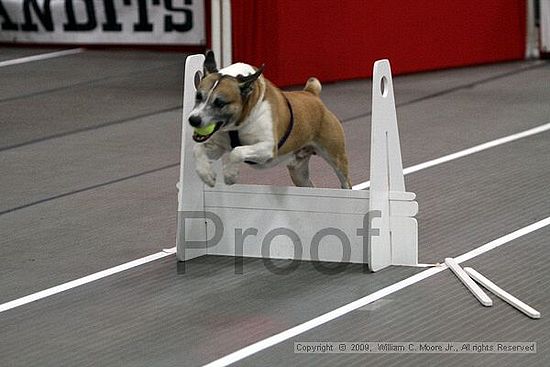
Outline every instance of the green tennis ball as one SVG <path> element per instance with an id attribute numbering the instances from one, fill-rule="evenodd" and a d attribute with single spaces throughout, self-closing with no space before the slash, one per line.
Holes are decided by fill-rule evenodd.
<path id="1" fill-rule="evenodd" d="M 210 123 L 210 124 L 204 127 L 196 128 L 194 130 L 198 135 L 205 136 L 209 135 L 213 133 L 216 127 L 216 124 L 214 123 Z"/>

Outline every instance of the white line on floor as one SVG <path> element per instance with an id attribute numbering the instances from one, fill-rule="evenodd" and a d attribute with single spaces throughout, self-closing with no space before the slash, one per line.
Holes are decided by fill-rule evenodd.
<path id="1" fill-rule="evenodd" d="M 171 255 L 175 252 L 175 248 L 171 248 L 155 254 L 123 264 L 113 268 L 105 270 L 53 287 L 0 305 L 0 313 L 35 301 L 91 282 L 155 260 Z M 550 129 L 550 123 L 529 130 L 502 138 L 459 152 L 436 159 L 425 163 L 410 167 L 404 170 L 404 173 L 411 173 L 459 158 L 472 153 L 462 153 L 472 150 L 478 151 L 488 149 L 488 147 L 499 145 L 511 141 L 545 131 Z M 369 182 L 364 183 L 368 186 Z M 478 148 L 485 146 L 483 149 Z"/>
<path id="2" fill-rule="evenodd" d="M 546 123 L 546 124 L 521 132 L 504 137 L 491 141 L 454 153 L 432 160 L 416 165 L 404 169 L 403 172 L 405 175 L 425 169 L 457 159 L 510 142 L 544 132 L 550 130 L 550 123 Z M 368 188 L 370 185 L 370 181 L 366 181 L 353 186 L 353 190 L 362 190 Z"/>
<path id="3" fill-rule="evenodd" d="M 42 54 L 35 55 L 4 61 L 0 61 L 0 67 L 3 67 L 15 65 L 31 62 L 44 60 L 59 57 L 80 53 L 86 50 L 83 48 L 74 48 L 76 49 L 71 49 Z"/>
<path id="4" fill-rule="evenodd" d="M 239 361 L 256 353 L 280 343 L 342 316 L 389 295 L 430 277 L 446 269 L 447 265 L 443 265 L 429 269 L 386 287 L 362 298 L 287 330 L 250 345 L 203 366 L 204 367 L 224 367 Z M 464 262 L 516 239 L 547 226 L 550 225 L 550 216 L 544 219 L 492 241 L 460 256 L 455 258 L 456 263 Z"/>
<path id="5" fill-rule="evenodd" d="M 83 277 L 57 286 L 52 287 L 47 289 L 0 305 L 0 313 L 44 298 L 60 293 L 65 291 L 109 276 L 162 258 L 173 255 L 173 252 L 163 251 L 130 262 Z"/>

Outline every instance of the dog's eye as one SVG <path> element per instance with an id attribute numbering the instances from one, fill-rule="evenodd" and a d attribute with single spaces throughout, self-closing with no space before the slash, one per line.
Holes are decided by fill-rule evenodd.
<path id="1" fill-rule="evenodd" d="M 221 108 L 227 105 L 229 103 L 219 98 L 216 98 L 213 103 L 213 105 L 217 108 Z"/>
<path id="2" fill-rule="evenodd" d="M 202 97 L 203 98 L 201 93 L 199 92 L 196 93 L 196 97 L 195 97 L 197 102 L 198 102 L 202 101 Z"/>

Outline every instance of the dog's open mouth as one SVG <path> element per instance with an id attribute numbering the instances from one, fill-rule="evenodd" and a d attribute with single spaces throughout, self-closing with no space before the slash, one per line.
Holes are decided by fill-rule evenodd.
<path id="1" fill-rule="evenodd" d="M 216 123 L 212 123 L 203 128 L 195 128 L 192 136 L 194 141 L 197 142 L 201 143 L 206 141 L 222 126 L 223 122 L 221 121 Z"/>

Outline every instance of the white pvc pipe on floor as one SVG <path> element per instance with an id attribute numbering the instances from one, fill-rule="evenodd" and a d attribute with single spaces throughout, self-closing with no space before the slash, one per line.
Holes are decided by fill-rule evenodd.
<path id="1" fill-rule="evenodd" d="M 536 310 L 504 290 L 491 281 L 481 274 L 473 269 L 469 267 L 465 267 L 464 270 L 467 274 L 477 282 L 484 286 L 488 290 L 509 304 L 525 314 L 530 317 L 536 319 L 540 318 L 540 312 Z"/>
<path id="2" fill-rule="evenodd" d="M 493 305 L 492 300 L 488 296 L 468 275 L 458 264 L 454 258 L 445 258 L 445 263 L 449 268 L 467 288 L 478 300 L 483 306 L 489 307 Z"/>

